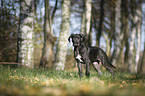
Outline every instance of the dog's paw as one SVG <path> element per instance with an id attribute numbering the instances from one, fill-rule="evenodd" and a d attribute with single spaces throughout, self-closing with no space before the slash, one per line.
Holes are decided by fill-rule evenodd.
<path id="1" fill-rule="evenodd" d="M 86 76 L 89 77 L 90 77 L 90 73 L 88 72 L 86 72 Z"/>

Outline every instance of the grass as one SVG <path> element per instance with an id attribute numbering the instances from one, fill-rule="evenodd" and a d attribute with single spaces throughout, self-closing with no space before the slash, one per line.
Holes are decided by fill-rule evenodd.
<path id="1" fill-rule="evenodd" d="M 77 71 L 54 71 L 47 69 L 36 69 L 16 68 L 4 67 L 0 67 L 0 95 L 3 96 L 8 96 L 6 95 L 13 96 L 55 96 L 60 95 L 58 96 L 75 95 L 87 95 L 91 96 L 97 95 L 124 96 L 143 96 L 145 93 L 145 75 L 137 75 L 125 73 L 116 73 L 116 77 L 113 79 L 109 72 L 103 72 L 103 76 L 98 76 L 97 73 L 92 70 L 91 69 L 91 74 L 90 78 L 86 78 L 85 75 L 81 80 L 78 76 Z"/>

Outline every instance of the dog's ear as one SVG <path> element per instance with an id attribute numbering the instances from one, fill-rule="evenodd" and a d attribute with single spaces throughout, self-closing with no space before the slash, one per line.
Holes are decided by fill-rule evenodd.
<path id="1" fill-rule="evenodd" d="M 85 42 L 86 38 L 85 38 L 84 34 L 79 34 L 81 38 L 81 42 Z"/>
<path id="2" fill-rule="evenodd" d="M 69 36 L 68 40 L 70 43 L 70 38 L 73 38 L 74 34 L 73 33 Z"/>

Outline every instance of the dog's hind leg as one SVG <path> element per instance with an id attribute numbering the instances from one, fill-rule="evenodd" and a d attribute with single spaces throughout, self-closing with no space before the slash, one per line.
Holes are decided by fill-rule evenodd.
<path id="1" fill-rule="evenodd" d="M 108 70 L 109 70 L 109 71 L 114 78 L 114 71 L 112 67 L 108 61 L 106 61 L 106 58 L 105 60 L 101 60 L 102 65 Z"/>
<path id="2" fill-rule="evenodd" d="M 100 65 L 99 62 L 93 62 L 92 64 L 94 68 L 99 74 L 100 75 L 102 75 L 102 73 L 100 69 Z"/>

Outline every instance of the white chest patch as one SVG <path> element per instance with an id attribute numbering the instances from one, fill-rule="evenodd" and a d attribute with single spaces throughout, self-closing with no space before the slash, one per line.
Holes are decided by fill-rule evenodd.
<path id="1" fill-rule="evenodd" d="M 81 59 L 81 55 L 79 54 L 75 57 L 81 62 L 83 62 Z"/>

